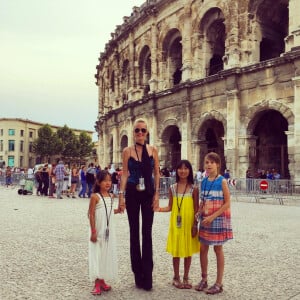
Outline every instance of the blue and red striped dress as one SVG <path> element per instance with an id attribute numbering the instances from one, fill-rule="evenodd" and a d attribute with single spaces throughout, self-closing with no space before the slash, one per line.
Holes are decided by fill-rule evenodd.
<path id="1" fill-rule="evenodd" d="M 226 209 L 221 215 L 214 219 L 212 223 L 207 226 L 203 226 L 201 223 L 204 217 L 211 215 L 218 210 L 224 203 L 224 199 L 222 187 L 222 181 L 225 177 L 220 176 L 214 180 L 210 181 L 207 176 L 204 178 L 201 185 L 201 199 L 203 202 L 203 212 L 200 217 L 199 228 L 199 241 L 204 244 L 209 245 L 222 245 L 228 240 L 232 239 L 233 235 L 231 223 L 231 217 L 230 208 Z"/>

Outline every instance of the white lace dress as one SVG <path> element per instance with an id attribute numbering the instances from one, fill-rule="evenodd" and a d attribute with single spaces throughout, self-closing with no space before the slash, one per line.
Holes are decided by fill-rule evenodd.
<path id="1" fill-rule="evenodd" d="M 108 280 L 115 279 L 117 276 L 118 267 L 117 262 L 117 256 L 116 243 L 114 223 L 114 207 L 113 200 L 109 197 L 104 197 L 105 205 L 102 198 L 98 193 L 99 201 L 96 206 L 95 213 L 95 224 L 97 235 L 97 243 L 90 242 L 91 230 L 89 227 L 89 277 L 91 281 L 95 281 L 96 278 Z M 106 240 L 107 215 L 110 215 L 109 222 L 109 236 Z M 106 209 L 104 208 L 106 203 Z"/>

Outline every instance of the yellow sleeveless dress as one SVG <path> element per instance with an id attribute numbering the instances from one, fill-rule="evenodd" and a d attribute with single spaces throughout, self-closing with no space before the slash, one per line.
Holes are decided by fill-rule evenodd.
<path id="1" fill-rule="evenodd" d="M 194 217 L 195 215 L 193 199 L 192 195 L 193 191 L 193 186 L 185 195 L 181 194 L 176 195 L 176 188 L 177 182 L 170 187 L 172 192 L 173 197 L 173 201 L 170 219 L 169 226 L 169 232 L 168 234 L 166 251 L 174 257 L 178 257 L 182 258 L 191 256 L 196 253 L 199 253 L 200 249 L 200 244 L 196 235 L 193 239 L 191 232 L 194 221 Z M 180 206 L 181 224 L 180 228 L 177 227 L 177 216 L 179 215 L 179 211 L 178 206 Z"/>

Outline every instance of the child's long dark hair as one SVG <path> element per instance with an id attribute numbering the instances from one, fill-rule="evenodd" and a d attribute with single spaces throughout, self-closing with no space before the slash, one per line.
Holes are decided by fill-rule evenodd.
<path id="1" fill-rule="evenodd" d="M 189 174 L 187 179 L 188 183 L 193 184 L 194 184 L 194 182 L 193 171 L 191 163 L 187 160 L 182 160 L 177 164 L 176 169 L 176 182 L 179 182 L 179 178 L 180 179 L 178 175 L 178 169 L 182 167 L 183 166 L 187 167 L 189 170 Z"/>
<path id="2" fill-rule="evenodd" d="M 106 170 L 103 170 L 99 171 L 96 175 L 96 179 L 95 183 L 93 187 L 93 192 L 96 193 L 100 193 L 100 183 L 105 180 L 105 179 L 108 175 L 111 179 L 111 174 Z"/>

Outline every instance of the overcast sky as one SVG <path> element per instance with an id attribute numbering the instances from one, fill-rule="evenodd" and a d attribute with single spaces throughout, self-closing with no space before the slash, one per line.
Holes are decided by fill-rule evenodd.
<path id="1" fill-rule="evenodd" d="M 98 92 L 94 76 L 98 62 L 99 53 L 104 51 L 105 44 L 111 38 L 110 33 L 115 31 L 115 26 L 123 23 L 123 16 L 130 16 L 133 6 L 141 6 L 146 0 L 74 0 L 0 0 L 0 117 L 22 118 L 44 123 L 61 126 L 66 125 L 72 128 L 89 130 L 93 130 L 97 117 L 98 106 L 97 97 Z"/>

